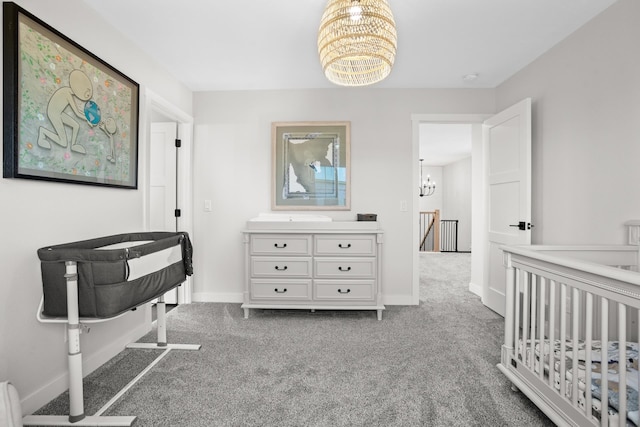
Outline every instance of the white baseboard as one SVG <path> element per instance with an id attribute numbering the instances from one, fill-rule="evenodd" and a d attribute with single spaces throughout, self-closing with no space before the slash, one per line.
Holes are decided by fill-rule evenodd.
<path id="1" fill-rule="evenodd" d="M 151 330 L 151 324 L 144 322 L 134 329 L 128 331 L 116 340 L 105 346 L 87 357 L 83 353 L 83 364 L 82 362 L 83 376 L 85 377 L 108 361 L 122 351 L 128 343 L 136 341 Z M 31 394 L 21 399 L 21 403 L 23 415 L 31 414 L 60 395 L 69 388 L 69 384 L 68 371 L 64 373 Z"/>
<path id="2" fill-rule="evenodd" d="M 480 297 L 482 297 L 482 286 L 480 285 L 475 284 L 472 282 L 470 282 L 469 285 L 469 291 L 476 295 Z"/>
<path id="3" fill-rule="evenodd" d="M 229 293 L 207 292 L 201 292 L 192 294 L 192 302 L 206 302 L 229 303 L 243 303 L 243 294 L 239 292 L 237 293 Z"/>

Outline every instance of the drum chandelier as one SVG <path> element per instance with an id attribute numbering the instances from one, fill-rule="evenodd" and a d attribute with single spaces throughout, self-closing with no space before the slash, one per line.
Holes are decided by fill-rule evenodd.
<path id="1" fill-rule="evenodd" d="M 318 52 L 325 76 L 333 83 L 344 86 L 364 86 L 376 83 L 384 79 L 390 74 L 396 54 L 397 36 L 394 19 L 387 0 L 329 0 L 322 17 L 318 34 Z"/>

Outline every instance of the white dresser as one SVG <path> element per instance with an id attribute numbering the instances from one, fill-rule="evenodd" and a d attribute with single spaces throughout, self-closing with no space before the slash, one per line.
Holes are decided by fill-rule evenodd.
<path id="1" fill-rule="evenodd" d="M 384 307 L 381 303 L 381 264 L 383 232 L 379 230 L 377 222 L 354 221 L 316 222 L 249 221 L 243 233 L 245 257 L 244 317 L 248 318 L 250 309 L 368 310 L 377 310 L 377 319 L 381 320 Z"/>

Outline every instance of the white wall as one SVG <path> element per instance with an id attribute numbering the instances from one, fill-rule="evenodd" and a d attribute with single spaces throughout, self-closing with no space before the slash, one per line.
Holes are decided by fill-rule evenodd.
<path id="1" fill-rule="evenodd" d="M 471 251 L 471 199 L 472 195 L 471 186 L 471 157 L 467 158 L 447 165 L 443 169 L 442 187 L 443 195 L 443 212 L 446 212 L 440 219 L 451 220 L 458 220 L 458 251 Z"/>
<path id="2" fill-rule="evenodd" d="M 270 211 L 271 148 L 270 127 L 272 121 L 316 121 L 351 120 L 352 210 L 347 212 L 323 212 L 338 220 L 354 220 L 357 213 L 377 213 L 380 227 L 385 232 L 383 250 L 383 291 L 385 304 L 411 304 L 418 300 L 412 295 L 413 258 L 417 251 L 413 244 L 413 215 L 417 208 L 417 144 L 413 153 L 412 113 L 473 113 L 494 111 L 494 90 L 401 90 L 361 88 L 318 90 L 228 92 L 194 93 L 195 130 L 194 141 L 194 202 L 196 207 L 194 217 L 194 234 L 200 246 L 194 251 L 194 287 L 196 300 L 223 301 L 240 301 L 243 287 L 243 258 L 241 233 L 246 221 L 262 212 Z M 214 200 L 213 212 L 203 212 L 204 199 Z M 407 201 L 407 212 L 400 211 L 401 200 Z"/>
<path id="3" fill-rule="evenodd" d="M 0 220 L 4 245 L 0 245 L 0 269 L 2 276 L 0 283 L 0 380 L 9 379 L 15 384 L 23 401 L 23 412 L 31 413 L 67 388 L 67 352 L 62 325 L 44 325 L 37 322 L 35 316 L 42 290 L 37 249 L 45 246 L 108 235 L 142 230 L 143 224 L 143 194 L 145 165 L 141 162 L 139 172 L 140 190 L 128 190 L 17 179 L 0 179 Z M 191 112 L 192 101 L 190 92 L 107 25 L 90 9 L 78 0 L 66 0 L 63 4 L 46 0 L 25 0 L 16 2 L 42 20 L 92 52 L 122 72 L 187 112 Z M 125 343 L 151 329 L 146 310 L 139 310 L 116 320 L 93 326 L 89 334 L 83 334 L 81 341 L 86 371 L 93 369 L 121 351 Z M 144 141 L 140 140 L 140 158 L 144 160 L 146 152 Z"/>
<path id="4" fill-rule="evenodd" d="M 637 49 L 640 36 L 640 3 L 636 0 L 620 0 L 526 68 L 497 88 L 497 103 L 500 110 L 526 97 L 532 97 L 533 127 L 532 153 L 533 157 L 532 215 L 534 227 L 532 237 L 534 243 L 554 244 L 573 243 L 625 243 L 623 222 L 640 217 L 640 81 L 640 56 Z"/>

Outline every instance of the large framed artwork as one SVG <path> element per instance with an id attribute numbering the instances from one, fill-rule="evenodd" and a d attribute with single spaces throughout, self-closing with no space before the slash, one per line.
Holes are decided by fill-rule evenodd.
<path id="1" fill-rule="evenodd" d="M 350 122 L 274 122 L 272 126 L 272 210 L 350 210 Z"/>
<path id="2" fill-rule="evenodd" d="M 4 92 L 3 178 L 22 178 L 136 189 L 137 185 L 139 85 L 117 70 L 14 3 L 8 2 L 3 4 L 4 54 L 3 84 Z"/>

